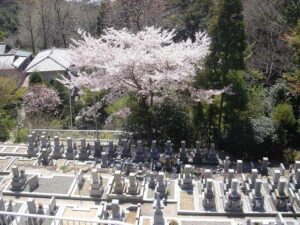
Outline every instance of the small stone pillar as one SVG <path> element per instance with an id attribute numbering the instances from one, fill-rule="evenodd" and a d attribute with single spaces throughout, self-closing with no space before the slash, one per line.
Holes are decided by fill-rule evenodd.
<path id="1" fill-rule="evenodd" d="M 155 189 L 156 182 L 155 180 L 155 176 L 154 172 L 151 172 L 150 175 L 150 179 L 148 185 L 148 187 L 153 189 L 154 187 Z"/>
<path id="2" fill-rule="evenodd" d="M 121 216 L 119 204 L 119 200 L 117 199 L 113 199 L 111 204 L 112 208 L 112 218 L 110 219 L 116 220 L 120 220 L 121 218 Z"/>
<path id="3" fill-rule="evenodd" d="M 243 172 L 243 161 L 241 160 L 237 160 L 237 173 L 240 174 Z"/>
<path id="4" fill-rule="evenodd" d="M 230 163 L 229 157 L 227 156 L 226 155 L 224 162 L 224 173 L 227 173 L 229 169 Z"/>
<path id="5" fill-rule="evenodd" d="M 101 155 L 101 168 L 107 168 L 108 166 L 107 153 L 106 152 L 102 152 Z"/>
<path id="6" fill-rule="evenodd" d="M 114 184 L 113 193 L 118 194 L 123 194 L 123 190 L 124 188 L 122 178 L 121 171 L 115 171 L 114 176 Z"/>
<path id="7" fill-rule="evenodd" d="M 36 214 L 37 210 L 35 200 L 33 198 L 29 198 L 27 201 L 27 205 L 28 213 L 31 214 Z"/>
<path id="8" fill-rule="evenodd" d="M 129 176 L 129 180 L 128 193 L 132 195 L 136 195 L 138 192 L 138 184 L 136 180 L 136 174 L 134 173 L 130 173 Z"/>

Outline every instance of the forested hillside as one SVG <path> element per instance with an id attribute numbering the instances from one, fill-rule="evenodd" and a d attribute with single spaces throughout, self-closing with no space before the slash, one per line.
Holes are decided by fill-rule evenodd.
<path id="1" fill-rule="evenodd" d="M 19 6 L 17 0 L 0 0 L 0 26 L 0 40 L 2 40 L 6 37 L 8 37 L 15 34 L 17 32 L 18 26 L 18 22 L 17 15 L 19 11 Z"/>
<path id="2" fill-rule="evenodd" d="M 155 102 L 152 93 L 148 96 L 130 92 L 116 100 L 105 97 L 106 92 L 96 92 L 97 100 L 93 102 L 90 90 L 83 90 L 84 94 L 80 100 L 74 103 L 74 123 L 78 129 L 93 129 L 96 120 L 99 127 L 109 129 L 121 128 L 134 132 L 134 137 L 149 141 L 149 137 L 164 140 L 170 137 L 176 146 L 184 139 L 191 144 L 200 139 L 205 147 L 214 142 L 217 147 L 240 157 L 249 158 L 258 158 L 266 155 L 272 158 L 285 157 L 289 161 L 297 157 L 300 144 L 299 96 L 300 92 L 300 0 L 294 0 L 104 0 L 97 4 L 75 1 L 53 0 L 0 0 L 0 40 L 6 42 L 12 47 L 18 47 L 31 50 L 36 53 L 43 49 L 54 47 L 68 47 L 73 44 L 72 39 L 78 40 L 83 30 L 98 38 L 105 34 L 105 29 L 113 27 L 117 30 L 126 28 L 126 32 L 136 34 L 151 26 L 174 31 L 173 43 L 178 43 L 189 40 L 194 43 L 197 41 L 197 32 L 202 32 L 210 38 L 209 52 L 196 72 L 195 77 L 185 90 L 173 89 L 170 95 L 163 96 L 164 87 L 155 92 L 162 100 Z M 230 87 L 232 92 L 219 94 L 210 102 L 193 100 L 191 90 L 220 90 L 225 87 Z M 67 128 L 69 119 L 69 108 L 66 104 L 58 107 L 59 113 L 54 115 L 55 121 L 60 121 L 58 127 Z M 46 84 L 57 90 L 62 101 L 68 101 L 68 91 L 57 84 Z M 95 69 L 90 65 L 81 65 L 84 69 L 89 68 L 85 72 Z M 96 118 L 92 114 L 93 109 L 97 111 Z"/>

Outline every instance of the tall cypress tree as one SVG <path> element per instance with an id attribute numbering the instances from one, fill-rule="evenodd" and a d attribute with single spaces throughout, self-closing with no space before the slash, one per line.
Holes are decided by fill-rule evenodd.
<path id="1" fill-rule="evenodd" d="M 105 1 L 101 1 L 98 14 L 97 17 L 97 34 L 99 37 L 102 33 L 105 27 L 105 22 L 104 22 L 106 10 L 107 10 L 107 4 L 109 4 Z"/>
<path id="2" fill-rule="evenodd" d="M 217 88 L 219 89 L 232 84 L 236 90 L 235 96 L 229 96 L 221 95 L 218 117 L 218 133 L 219 139 L 222 135 L 221 127 L 222 127 L 224 111 L 224 106 L 233 107 L 239 109 L 245 108 L 246 100 L 246 91 L 243 87 L 244 83 L 243 75 L 237 71 L 245 70 L 245 61 L 246 39 L 245 29 L 244 25 L 243 8 L 241 0 L 220 0 L 220 4 L 217 9 L 209 24 L 209 34 L 211 38 L 210 54 L 209 54 L 205 63 L 205 77 L 207 77 L 208 87 L 213 88 Z M 226 119 L 235 114 L 231 115 L 225 115 Z M 237 105 L 234 101 L 240 101 Z"/>

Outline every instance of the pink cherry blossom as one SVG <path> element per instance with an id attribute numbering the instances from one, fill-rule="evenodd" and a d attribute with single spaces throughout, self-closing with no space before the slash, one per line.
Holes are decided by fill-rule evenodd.
<path id="1" fill-rule="evenodd" d="M 178 42 L 174 42 L 175 30 L 169 31 L 158 28 L 150 27 L 146 27 L 144 30 L 137 33 L 132 33 L 126 29 L 118 30 L 111 28 L 107 29 L 100 38 L 94 38 L 89 34 L 81 31 L 81 40 L 74 40 L 70 52 L 73 64 L 80 70 L 79 74 L 75 76 L 70 76 L 69 81 L 61 81 L 72 83 L 74 86 L 100 90 L 109 90 L 113 93 L 127 93 L 132 92 L 140 96 L 147 97 L 151 96 L 152 101 L 157 96 L 163 97 L 168 95 L 175 90 L 186 89 L 186 85 L 190 85 L 196 75 L 198 70 L 202 68 L 204 59 L 209 52 L 209 47 L 210 41 L 208 37 L 205 33 L 197 33 L 195 42 L 189 40 Z M 212 96 L 222 93 L 222 90 L 195 90 L 195 94 L 191 94 L 198 100 L 209 101 Z"/>
<path id="2" fill-rule="evenodd" d="M 56 108 L 61 102 L 57 93 L 53 90 L 41 84 L 39 84 L 31 87 L 27 94 L 23 97 L 26 114 L 29 116 L 33 116 L 40 115 L 43 113 L 47 113 L 55 111 Z"/>

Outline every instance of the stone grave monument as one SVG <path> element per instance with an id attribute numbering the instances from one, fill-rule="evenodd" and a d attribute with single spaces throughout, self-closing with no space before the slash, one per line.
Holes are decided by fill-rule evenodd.
<path id="1" fill-rule="evenodd" d="M 158 161 L 159 159 L 159 153 L 156 145 L 156 141 L 154 140 L 153 139 L 151 146 L 150 158 L 154 161 Z"/>
<path id="2" fill-rule="evenodd" d="M 129 143 L 127 139 L 122 139 L 121 142 L 122 147 L 121 158 L 131 158 L 131 153 Z"/>
<path id="3" fill-rule="evenodd" d="M 114 181 L 113 192 L 114 194 L 118 194 L 122 195 L 124 191 L 124 180 L 123 182 L 121 171 L 115 171 L 114 176 Z"/>
<path id="4" fill-rule="evenodd" d="M 113 199 L 111 205 L 112 211 L 111 216 L 111 220 L 122 220 L 122 216 L 119 205 L 119 200 L 117 199 Z"/>
<path id="5" fill-rule="evenodd" d="M 65 153 L 65 157 L 69 160 L 74 160 L 77 153 L 73 146 L 73 141 L 71 137 L 68 137 L 67 140 L 67 148 Z"/>
<path id="6" fill-rule="evenodd" d="M 224 173 L 227 173 L 229 169 L 230 165 L 230 161 L 229 156 L 226 156 L 224 162 Z"/>
<path id="7" fill-rule="evenodd" d="M 110 160 L 116 157 L 116 149 L 112 141 L 109 141 L 108 148 L 108 155 L 107 156 L 109 160 L 110 158 Z"/>
<path id="8" fill-rule="evenodd" d="M 275 190 L 271 195 L 272 200 L 277 210 L 286 210 L 288 206 L 289 201 L 289 197 L 286 191 L 285 192 L 286 185 L 286 181 L 282 178 L 280 178 L 278 184 L 277 188 Z"/>
<path id="9" fill-rule="evenodd" d="M 168 140 L 165 145 L 165 155 L 171 157 L 173 156 L 173 150 L 171 140 Z"/>
<path id="10" fill-rule="evenodd" d="M 55 215 L 58 209 L 58 206 L 56 204 L 56 200 L 54 196 L 50 199 L 49 206 L 49 214 L 53 216 Z"/>
<path id="11" fill-rule="evenodd" d="M 91 149 L 87 148 L 86 141 L 84 138 L 81 138 L 80 141 L 80 145 L 78 157 L 79 157 L 79 160 L 85 160 L 89 159 L 90 153 L 91 153 Z"/>
<path id="12" fill-rule="evenodd" d="M 43 207 L 40 203 L 37 209 L 35 201 L 33 198 L 29 198 L 27 201 L 27 209 L 29 214 L 35 214 L 44 215 L 44 212 Z M 26 221 L 28 225 L 41 225 L 44 221 L 44 219 L 42 218 L 31 218 L 33 217 L 25 219 L 28 221 Z"/>
<path id="13" fill-rule="evenodd" d="M 163 204 L 160 198 L 160 194 L 158 193 L 156 193 L 156 200 L 154 202 L 153 206 L 154 210 L 153 225 L 164 225 L 165 223 L 165 222 L 162 210 L 163 206 Z"/>
<path id="14" fill-rule="evenodd" d="M 195 164 L 199 164 L 203 162 L 203 156 L 201 150 L 201 146 L 200 141 L 196 141 L 196 147 L 193 159 L 193 163 Z"/>
<path id="15" fill-rule="evenodd" d="M 127 189 L 128 193 L 128 194 L 133 195 L 137 195 L 139 192 L 139 188 L 138 183 L 136 179 L 136 175 L 135 173 L 131 173 L 129 174 L 129 178 L 128 191 Z"/>
<path id="16" fill-rule="evenodd" d="M 186 143 L 183 139 L 181 142 L 180 155 L 180 161 L 184 163 L 188 163 L 188 158 L 186 150 Z"/>
<path id="17" fill-rule="evenodd" d="M 236 170 L 237 174 L 239 174 L 243 173 L 243 161 L 241 160 L 237 160 L 237 166 Z"/>
<path id="18" fill-rule="evenodd" d="M 300 190 L 300 169 L 297 169 L 295 172 L 295 174 L 292 178 L 292 182 L 290 184 L 290 188 L 291 186 L 292 190 L 297 191 L 299 188 Z"/>
<path id="19" fill-rule="evenodd" d="M 207 180 L 208 178 L 212 178 L 212 173 L 211 169 L 205 169 L 204 172 L 202 181 L 203 187 L 206 187 Z"/>
<path id="20" fill-rule="evenodd" d="M 76 180 L 78 188 L 81 188 L 83 185 L 85 180 L 83 176 L 83 172 L 81 168 L 76 176 Z"/>
<path id="21" fill-rule="evenodd" d="M 134 161 L 138 163 L 140 162 L 144 162 L 145 160 L 145 156 L 144 149 L 142 143 L 141 139 L 140 141 L 139 139 L 137 142 L 137 145 L 135 157 Z"/>
<path id="22" fill-rule="evenodd" d="M 249 196 L 251 203 L 252 209 L 256 210 L 259 209 L 263 209 L 264 207 L 264 196 L 262 194 L 261 190 L 262 184 L 262 180 L 260 179 L 256 179 L 255 185 L 254 187 L 249 194 Z"/>
<path id="23" fill-rule="evenodd" d="M 167 193 L 167 184 L 164 179 L 165 175 L 165 173 L 163 172 L 159 172 L 158 174 L 157 183 L 156 187 L 155 192 L 160 194 L 161 197 L 165 197 Z"/>
<path id="24" fill-rule="evenodd" d="M 95 140 L 94 143 L 94 157 L 96 158 L 100 158 L 101 157 L 102 149 L 101 145 L 99 140 Z"/>
<path id="25" fill-rule="evenodd" d="M 38 175 L 36 175 L 32 176 L 32 177 L 28 179 L 29 190 L 32 191 L 34 191 L 39 185 Z"/>
<path id="26" fill-rule="evenodd" d="M 270 192 L 272 192 L 277 188 L 280 177 L 280 170 L 275 170 L 273 176 L 274 177 L 268 178 L 268 188 Z"/>
<path id="27" fill-rule="evenodd" d="M 225 196 L 225 207 L 224 207 L 226 211 L 241 211 L 243 210 L 241 196 L 239 192 L 238 194 L 238 181 L 237 179 L 233 179 L 231 183 L 231 187 L 228 192 Z"/>
<path id="28" fill-rule="evenodd" d="M 38 157 L 38 164 L 42 164 L 44 166 L 49 166 L 53 165 L 53 161 L 51 157 L 50 156 L 50 150 L 49 152 L 46 148 L 42 148 L 40 153 Z"/>
<path id="29" fill-rule="evenodd" d="M 216 144 L 212 143 L 207 156 L 207 163 L 217 165 L 219 164 L 219 162 L 216 150 L 215 149 L 215 145 Z"/>
<path id="30" fill-rule="evenodd" d="M 263 157 L 262 161 L 260 162 L 260 166 L 261 174 L 267 176 L 268 174 L 268 165 L 269 161 L 267 157 Z"/>
<path id="31" fill-rule="evenodd" d="M 203 203 L 204 208 L 209 209 L 215 208 L 215 197 L 213 185 L 213 180 L 210 178 L 208 178 L 206 182 L 206 186 L 204 190 Z"/>
<path id="32" fill-rule="evenodd" d="M 37 153 L 39 149 L 38 146 L 35 145 L 35 139 L 32 135 L 28 135 L 28 143 L 27 154 L 29 157 L 33 157 L 36 156 Z"/>
<path id="33" fill-rule="evenodd" d="M 63 157 L 62 156 L 64 152 L 64 146 L 60 144 L 59 139 L 59 137 L 58 136 L 54 136 L 54 146 L 52 154 L 52 158 L 54 159 L 58 159 Z"/>
<path id="34" fill-rule="evenodd" d="M 228 190 L 231 186 L 232 179 L 234 178 L 234 169 L 229 169 L 227 173 L 224 177 L 224 191 L 228 191 Z"/>
<path id="35" fill-rule="evenodd" d="M 102 181 L 102 180 L 101 176 L 99 180 L 97 169 L 93 169 L 92 172 L 92 181 L 90 189 L 90 195 L 96 197 L 101 197 L 101 196 L 103 192 Z"/>
<path id="36" fill-rule="evenodd" d="M 101 163 L 100 167 L 103 168 L 108 168 L 108 164 L 107 153 L 106 152 L 102 152 L 101 155 Z"/>
<path id="37" fill-rule="evenodd" d="M 19 170 L 18 166 L 14 165 L 12 169 L 12 173 L 13 175 L 11 183 L 11 188 L 9 188 L 13 191 L 20 191 L 24 190 L 25 187 L 27 183 L 27 175 L 25 175 L 25 171 L 23 170 Z"/>
<path id="38" fill-rule="evenodd" d="M 154 189 L 156 185 L 155 177 L 155 173 L 154 172 L 150 172 L 149 180 L 148 187 L 152 189 Z"/>
<path id="39" fill-rule="evenodd" d="M 193 183 L 192 166 L 190 165 L 185 165 L 184 170 L 181 176 L 180 183 L 181 188 L 184 189 L 193 189 Z"/>

